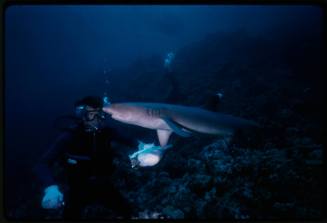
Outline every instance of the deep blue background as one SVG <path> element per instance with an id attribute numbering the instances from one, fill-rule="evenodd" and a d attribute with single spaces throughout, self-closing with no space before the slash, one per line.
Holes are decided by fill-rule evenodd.
<path id="1" fill-rule="evenodd" d="M 74 101 L 86 95 L 103 95 L 106 86 L 104 82 L 106 76 L 112 78 L 110 73 L 105 75 L 105 71 L 124 69 L 137 60 L 150 57 L 154 55 L 163 56 L 168 52 L 177 50 L 193 42 L 201 40 L 208 34 L 218 32 L 232 32 L 240 30 L 244 30 L 253 35 L 268 39 L 273 39 L 284 35 L 292 30 L 296 29 L 300 35 L 308 32 L 319 35 L 321 31 L 321 12 L 318 7 L 304 6 L 173 6 L 124 6 L 97 5 L 53 6 L 27 6 L 22 5 L 8 7 L 5 12 L 5 141 L 6 185 L 10 185 L 8 196 L 16 190 L 25 179 L 24 174 L 39 157 L 56 133 L 52 126 L 55 117 L 72 112 Z"/>

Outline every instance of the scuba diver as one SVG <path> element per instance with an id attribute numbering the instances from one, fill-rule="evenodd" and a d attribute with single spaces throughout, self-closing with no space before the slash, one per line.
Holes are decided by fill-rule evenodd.
<path id="1" fill-rule="evenodd" d="M 40 180 L 44 193 L 41 204 L 44 209 L 54 209 L 63 208 L 63 219 L 80 219 L 83 208 L 88 204 L 96 201 L 113 211 L 118 218 L 132 218 L 132 210 L 130 205 L 113 185 L 111 175 L 114 171 L 113 158 L 118 154 L 111 147 L 111 142 L 117 142 L 129 147 L 135 147 L 138 141 L 126 137 L 115 130 L 105 125 L 105 113 L 101 111 L 105 102 L 100 97 L 88 96 L 75 103 L 75 115 L 79 120 L 74 127 L 63 132 L 50 147 L 35 167 L 34 170 L 36 177 Z M 51 170 L 56 162 L 61 164 L 66 177 L 66 182 L 61 182 Z"/>

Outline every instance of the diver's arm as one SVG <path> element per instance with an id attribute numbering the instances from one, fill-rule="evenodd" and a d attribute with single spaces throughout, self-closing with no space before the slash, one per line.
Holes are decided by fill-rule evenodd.
<path id="1" fill-rule="evenodd" d="M 51 170 L 51 167 L 54 163 L 56 161 L 64 154 L 64 152 L 67 148 L 71 139 L 71 135 L 67 132 L 62 134 L 61 134 L 45 153 L 43 155 L 37 164 L 34 166 L 33 171 L 35 175 L 40 182 L 42 188 L 45 188 L 51 185 L 53 185 L 57 184 L 56 180 L 54 178 L 53 174 Z"/>

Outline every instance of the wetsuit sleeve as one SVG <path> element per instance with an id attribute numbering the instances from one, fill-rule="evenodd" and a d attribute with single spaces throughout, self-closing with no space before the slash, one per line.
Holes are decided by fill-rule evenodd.
<path id="1" fill-rule="evenodd" d="M 54 143 L 51 144 L 49 148 L 43 155 L 37 164 L 34 166 L 33 171 L 35 175 L 40 182 L 42 188 L 44 188 L 57 183 L 55 179 L 51 170 L 52 165 L 57 161 L 64 155 L 64 151 L 68 148 L 72 138 L 70 133 L 63 133 L 56 139 Z"/>

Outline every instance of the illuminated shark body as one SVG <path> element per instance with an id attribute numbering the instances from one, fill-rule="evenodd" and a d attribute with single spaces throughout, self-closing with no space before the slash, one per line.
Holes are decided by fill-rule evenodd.
<path id="1" fill-rule="evenodd" d="M 170 136 L 173 132 L 180 136 L 185 137 L 191 136 L 192 132 L 225 136 L 232 135 L 236 129 L 253 127 L 257 127 L 259 125 L 252 121 L 220 113 L 213 112 L 195 107 L 158 103 L 113 103 L 103 108 L 103 111 L 111 115 L 112 118 L 118 121 L 128 124 L 140 126 L 146 128 L 157 130 L 157 132 L 160 144 L 163 147 L 167 145 Z"/>

